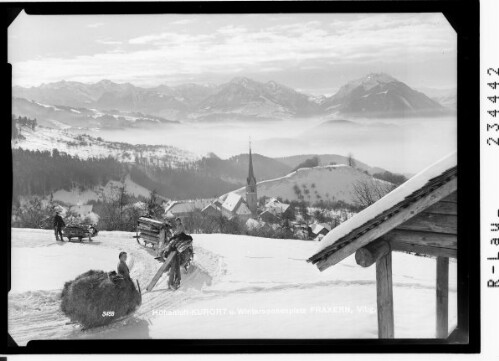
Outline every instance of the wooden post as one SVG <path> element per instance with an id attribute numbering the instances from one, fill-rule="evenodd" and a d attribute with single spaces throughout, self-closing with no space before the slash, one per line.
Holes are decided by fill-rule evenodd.
<path id="1" fill-rule="evenodd" d="M 173 258 L 177 253 L 178 252 L 174 251 L 169 254 L 169 255 L 165 260 L 163 264 L 159 269 L 153 278 L 150 282 L 146 289 L 149 293 L 152 290 L 159 280 L 166 269 L 170 264 L 172 262 Z"/>
<path id="2" fill-rule="evenodd" d="M 437 257 L 436 266 L 436 338 L 447 338 L 448 334 L 448 294 L 449 272 L 449 258 L 445 257 Z"/>
<path id="3" fill-rule="evenodd" d="M 361 248 L 356 251 L 355 256 L 356 261 L 360 266 L 365 267 L 369 267 L 373 264 L 379 259 L 390 252 L 390 244 L 382 239 L 379 239 Z"/>
<path id="4" fill-rule="evenodd" d="M 376 277 L 377 299 L 378 332 L 378 338 L 394 338 L 394 324 L 393 301 L 392 269 L 392 253 L 390 252 L 385 255 L 376 261 Z"/>

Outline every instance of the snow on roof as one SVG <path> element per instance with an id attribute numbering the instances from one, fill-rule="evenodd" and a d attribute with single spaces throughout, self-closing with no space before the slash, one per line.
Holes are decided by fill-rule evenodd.
<path id="1" fill-rule="evenodd" d="M 237 208 L 240 202 L 244 201 L 243 200 L 241 196 L 235 193 L 229 193 L 226 198 L 223 204 L 222 203 L 222 207 L 231 212 L 234 212 Z"/>
<path id="2" fill-rule="evenodd" d="M 174 215 L 180 213 L 187 213 L 191 212 L 195 210 L 195 206 L 193 202 L 174 201 L 167 205 L 167 206 L 165 210 L 165 213 L 170 213 Z"/>
<path id="3" fill-rule="evenodd" d="M 265 207 L 266 209 L 275 215 L 285 213 L 286 211 L 290 206 L 291 205 L 287 204 L 281 202 L 275 198 L 271 198 L 266 204 Z"/>
<path id="4" fill-rule="evenodd" d="M 332 230 L 324 237 L 315 253 L 308 260 L 315 262 L 318 254 L 333 246 L 336 242 L 340 243 L 343 238 L 373 219 L 380 214 L 397 205 L 409 196 L 425 186 L 431 180 L 443 174 L 447 171 L 457 166 L 457 153 L 454 152 L 433 164 L 420 172 L 370 206 L 366 208 L 349 219 Z"/>
<path id="5" fill-rule="evenodd" d="M 241 202 L 239 206 L 236 210 L 235 213 L 238 215 L 250 215 L 252 214 L 247 205 L 245 202 Z"/>
<path id="6" fill-rule="evenodd" d="M 331 226 L 329 224 L 325 223 L 319 223 L 320 227 L 321 226 L 329 231 L 331 230 Z"/>
<path id="7" fill-rule="evenodd" d="M 212 203 L 210 204 L 209 204 L 200 211 L 205 212 L 209 212 L 207 211 L 216 212 L 220 212 L 220 210 L 218 206 L 216 204 Z"/>
<path id="8" fill-rule="evenodd" d="M 328 231 L 330 231 L 331 227 L 329 225 L 322 223 L 324 224 L 314 224 L 309 227 L 311 227 L 311 231 L 315 234 L 317 234 L 323 230 L 325 229 Z"/>
<path id="9" fill-rule="evenodd" d="M 245 222 L 246 226 L 250 229 L 255 229 L 260 227 L 260 223 L 256 220 L 252 218 L 250 218 Z"/>

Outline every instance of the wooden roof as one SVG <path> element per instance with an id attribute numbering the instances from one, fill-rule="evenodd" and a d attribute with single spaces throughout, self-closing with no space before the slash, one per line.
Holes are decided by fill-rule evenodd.
<path id="1" fill-rule="evenodd" d="M 321 271 L 337 263 L 355 252 L 360 248 L 388 233 L 392 238 L 398 236 L 395 232 L 418 231 L 417 226 L 411 226 L 411 220 L 424 211 L 432 209 L 438 203 L 457 191 L 457 159 L 455 153 L 423 171 L 377 202 L 356 215 L 331 231 L 322 241 L 318 251 L 307 260 L 316 265 Z M 444 229 L 439 229 L 437 224 L 431 231 L 435 233 L 449 233 Z M 431 243 L 433 238 L 426 236 L 421 238 L 423 243 Z M 455 230 L 449 236 L 455 238 Z M 428 215 L 418 216 L 420 220 Z M 426 223 L 431 225 L 431 219 Z M 403 248 L 399 250 L 411 250 Z"/>

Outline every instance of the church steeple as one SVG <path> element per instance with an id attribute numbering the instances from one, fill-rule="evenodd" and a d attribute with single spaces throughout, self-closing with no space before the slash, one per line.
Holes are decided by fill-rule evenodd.
<path id="1" fill-rule="evenodd" d="M 256 185 L 256 179 L 254 175 L 252 160 L 251 142 L 250 141 L 249 154 L 249 169 L 248 174 L 247 183 L 249 186 L 252 182 L 253 183 Z"/>
<path id="2" fill-rule="evenodd" d="M 249 150 L 249 164 L 247 181 L 246 192 L 246 201 L 249 209 L 255 217 L 257 213 L 257 186 L 256 179 L 254 175 L 252 160 L 251 142 L 250 141 Z"/>

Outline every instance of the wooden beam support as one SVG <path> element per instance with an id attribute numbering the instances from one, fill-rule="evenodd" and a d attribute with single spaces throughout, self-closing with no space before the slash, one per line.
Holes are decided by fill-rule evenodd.
<path id="1" fill-rule="evenodd" d="M 449 258 L 445 257 L 438 257 L 436 261 L 436 338 L 447 338 L 448 334 L 448 296 L 449 274 Z"/>
<path id="2" fill-rule="evenodd" d="M 456 203 L 458 202 L 457 195 L 457 191 L 455 191 L 448 196 L 442 199 L 442 201 L 447 202 L 452 202 Z"/>
<path id="3" fill-rule="evenodd" d="M 378 338 L 394 338 L 394 322 L 393 299 L 392 267 L 392 255 L 390 251 L 389 253 L 385 255 L 376 261 L 376 278 L 377 300 L 378 332 Z"/>
<path id="4" fill-rule="evenodd" d="M 386 240 L 379 239 L 357 250 L 355 254 L 356 263 L 363 267 L 369 267 L 373 264 L 379 259 L 389 253 L 391 250 L 390 244 Z"/>
<path id="5" fill-rule="evenodd" d="M 432 214 L 423 212 L 408 220 L 396 228 L 400 229 L 430 232 L 452 234 L 457 234 L 457 216 L 455 215 Z"/>
<path id="6" fill-rule="evenodd" d="M 446 197 L 457 189 L 457 178 L 456 178 L 438 188 L 426 196 L 416 201 L 403 210 L 392 216 L 380 225 L 369 230 L 358 238 L 342 247 L 323 259 L 319 260 L 317 263 L 318 270 L 322 271 L 336 264 L 345 258 L 356 252 L 356 250 L 379 238 L 388 232 L 442 199 Z"/>
<path id="7" fill-rule="evenodd" d="M 433 256 L 440 256 L 452 258 L 457 258 L 457 235 L 443 234 L 441 233 L 403 230 L 396 228 L 383 236 L 383 239 L 390 243 L 392 250 L 397 251 L 413 252 Z"/>
<path id="8" fill-rule="evenodd" d="M 457 204 L 458 203 L 441 201 L 429 207 L 423 212 L 426 213 L 438 214 L 453 215 L 457 215 Z"/>
<path id="9" fill-rule="evenodd" d="M 416 253 L 429 256 L 438 257 L 457 258 L 457 251 L 458 250 L 454 249 L 435 247 L 422 246 L 415 244 L 408 243 L 395 241 L 391 241 L 390 243 L 392 251 L 409 252 Z"/>

